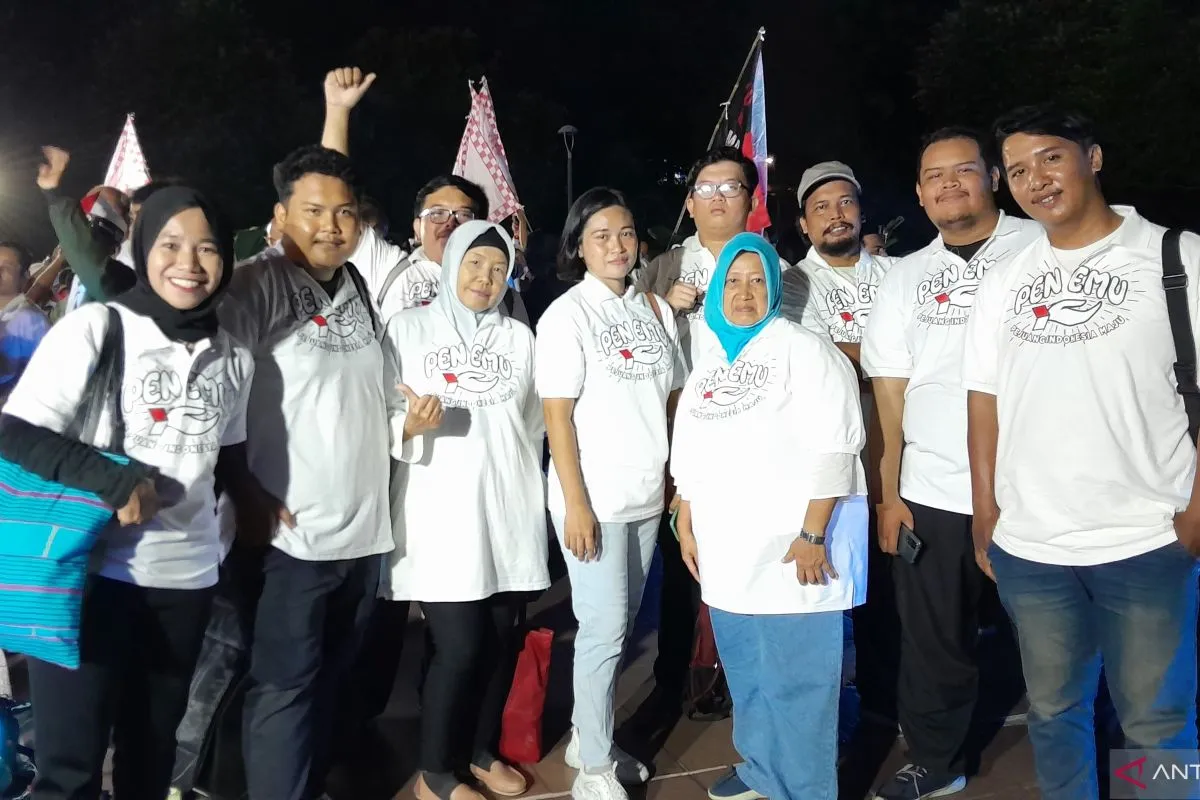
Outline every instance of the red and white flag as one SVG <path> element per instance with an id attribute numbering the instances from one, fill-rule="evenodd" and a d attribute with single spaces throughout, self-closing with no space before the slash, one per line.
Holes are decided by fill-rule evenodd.
<path id="1" fill-rule="evenodd" d="M 118 142 L 106 174 L 104 184 L 118 189 L 127 194 L 149 183 L 151 179 L 143 152 L 139 142 L 134 123 L 134 116 L 131 112 L 127 116 Z"/>
<path id="2" fill-rule="evenodd" d="M 523 207 L 519 202 L 508 165 L 506 153 L 498 130 L 495 111 L 486 78 L 482 78 L 478 92 L 471 83 L 472 104 L 454 168 L 452 173 L 480 185 L 488 197 L 490 208 L 489 220 L 497 223 L 519 212 Z"/>

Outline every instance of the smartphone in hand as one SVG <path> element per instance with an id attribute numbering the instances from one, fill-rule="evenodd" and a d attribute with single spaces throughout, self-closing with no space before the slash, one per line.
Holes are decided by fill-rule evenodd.
<path id="1" fill-rule="evenodd" d="M 901 558 L 909 564 L 914 564 L 919 556 L 923 549 L 923 543 L 907 525 L 901 524 L 897 548 L 897 556 Z"/>

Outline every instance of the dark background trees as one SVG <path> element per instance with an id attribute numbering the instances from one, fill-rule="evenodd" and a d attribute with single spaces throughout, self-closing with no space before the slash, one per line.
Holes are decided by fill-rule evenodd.
<path id="1" fill-rule="evenodd" d="M 1194 145 L 1200 127 L 1200 39 L 1200 5 L 1193 0 L 1044 0 L 1016 3 L 999 0 L 962 0 L 958 8 L 944 15 L 920 50 L 916 76 L 918 101 L 927 118 L 986 125 L 999 110 L 1027 103 L 1054 101 L 1076 108 L 1095 119 L 1106 156 L 1103 178 L 1110 201 L 1136 203 L 1164 223 L 1200 226 L 1200 149 Z"/>
<path id="2" fill-rule="evenodd" d="M 388 209 L 397 231 L 406 227 L 412 196 L 424 180 L 451 167 L 469 106 L 468 80 L 488 76 L 517 188 L 535 226 L 553 231 L 563 219 L 565 158 L 557 129 L 568 122 L 578 127 L 575 186 L 609 183 L 629 192 L 645 225 L 673 225 L 683 192 L 670 178 L 701 152 L 757 28 L 766 25 L 765 67 L 776 223 L 790 226 L 795 204 L 789 190 L 810 163 L 836 157 L 853 165 L 866 185 L 868 215 L 877 223 L 904 213 L 906 244 L 916 246 L 931 232 L 913 199 L 915 146 L 923 130 L 949 121 L 985 125 L 1002 109 L 1023 102 L 1058 98 L 1096 116 L 1109 158 L 1104 177 L 1113 201 L 1134 201 L 1167 222 L 1192 222 L 1200 185 L 1200 156 L 1190 144 L 1198 125 L 1200 11 L 1192 0 L 807 0 L 772 0 L 752 6 L 711 0 L 614 0 L 600 5 L 573 0 L 472 0 L 419 4 L 389 0 L 360 0 L 342 5 L 279 0 L 113 0 L 104 3 L 45 0 L 0 5 L 0 237 L 18 236 L 44 251 L 52 241 L 33 179 L 41 143 L 58 143 L 74 153 L 67 188 L 79 192 L 100 181 L 126 112 L 133 111 L 152 171 L 196 179 L 210 189 L 241 226 L 262 223 L 273 201 L 269 169 L 288 149 L 319 137 L 322 75 L 332 66 L 355 62 L 381 76 L 354 117 L 351 145 L 368 188 Z"/>

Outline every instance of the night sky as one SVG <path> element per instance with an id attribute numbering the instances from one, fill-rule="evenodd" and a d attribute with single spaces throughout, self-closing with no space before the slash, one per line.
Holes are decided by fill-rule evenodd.
<path id="1" fill-rule="evenodd" d="M 277 81 L 298 87 L 290 93 L 256 85 L 250 106 L 266 113 L 267 124 L 238 125 L 214 115 L 188 122 L 189 131 L 211 125 L 241 160 L 209 159 L 200 178 L 216 188 L 239 225 L 258 224 L 270 213 L 270 165 L 290 147 L 319 137 L 320 83 L 326 69 L 353 60 L 381 75 L 354 119 L 354 155 L 372 193 L 381 198 L 399 229 L 418 185 L 452 165 L 469 102 L 465 81 L 450 78 L 462 54 L 426 50 L 418 59 L 431 76 L 423 83 L 393 43 L 362 44 L 371 28 L 382 38 L 436 28 L 475 34 L 472 62 L 485 63 L 516 184 L 535 226 L 551 230 L 561 224 L 565 157 L 556 129 L 568 121 L 580 129 L 576 147 L 575 190 L 610 181 L 639 199 L 642 226 L 673 225 L 683 190 L 654 182 L 701 154 L 758 27 L 766 26 L 765 69 L 769 145 L 777 160 L 772 180 L 782 211 L 775 223 L 791 225 L 795 205 L 789 191 L 807 165 L 833 157 L 852 164 L 866 188 L 866 206 L 873 226 L 903 213 L 905 245 L 918 247 L 932 232 L 912 197 L 916 144 L 922 131 L 953 120 L 924 120 L 913 98 L 915 54 L 952 0 L 787 0 L 765 3 L 625 0 L 596 3 L 562 0 L 422 2 L 370 0 L 339 4 L 258 0 L 244 3 L 252 34 L 283 44 L 289 52 Z M 177 53 L 197 46 L 188 34 L 164 43 L 155 28 L 136 29 L 147 0 L 92 3 L 46 0 L 33 4 L 1 0 L 0 25 L 6 39 L 0 69 L 14 78 L 0 88 L 0 236 L 21 238 L 42 250 L 52 241 L 33 182 L 39 143 L 58 143 L 74 153 L 68 188 L 80 192 L 101 180 L 126 110 L 136 111 L 152 172 L 177 170 L 171 130 L 160 130 L 146 84 L 155 82 L 210 106 L 240 89 L 223 77 L 220 92 L 205 92 L 206 76 L 221 71 L 221 55 L 174 64 Z M 126 61 L 103 63 L 96 56 L 112 36 L 139 43 Z M 305 104 L 313 119 L 277 130 L 268 120 L 287 117 L 274 103 Z M 516 94 L 525 91 L 540 110 L 536 129 L 522 113 Z M 224 0 L 154 0 L 162 5 L 224 4 Z M 139 89 L 127 98 L 123 78 L 132 71 Z M 389 63 L 371 63 L 360 54 L 373 52 Z"/>

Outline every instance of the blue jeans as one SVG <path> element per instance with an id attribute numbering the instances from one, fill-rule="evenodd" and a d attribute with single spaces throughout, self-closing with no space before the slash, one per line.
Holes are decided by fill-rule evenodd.
<path id="1" fill-rule="evenodd" d="M 843 611 L 779 615 L 738 615 L 711 608 L 710 613 L 720 659 L 726 675 L 734 707 L 733 742 L 745 762 L 737 767 L 739 778 L 751 788 L 773 800 L 837 800 L 837 744 L 843 637 Z"/>
<path id="2" fill-rule="evenodd" d="M 628 635 L 633 629 L 657 540 L 659 515 L 636 522 L 600 522 L 599 557 L 584 564 L 563 546 L 563 552 L 571 587 L 572 610 L 579 624 L 574 650 L 574 703 L 572 721 L 579 734 L 581 760 L 585 769 L 598 769 L 611 766 L 614 722 L 614 701 L 620 663 Z M 552 520 L 561 545 L 565 520 L 552 512 Z"/>
<path id="3" fill-rule="evenodd" d="M 1012 556 L 993 544 L 989 550 L 1001 601 L 1017 628 L 1030 707 L 1029 728 L 1040 791 L 1044 800 L 1073 800 L 1098 796 L 1093 708 L 1102 667 L 1129 748 L 1196 749 L 1196 704 L 1197 561 L 1177 542 L 1139 556 L 1098 566 L 1072 567 L 1036 563 Z"/>

